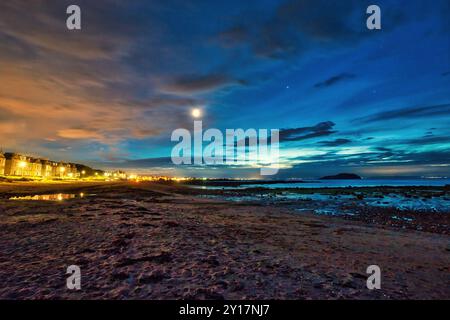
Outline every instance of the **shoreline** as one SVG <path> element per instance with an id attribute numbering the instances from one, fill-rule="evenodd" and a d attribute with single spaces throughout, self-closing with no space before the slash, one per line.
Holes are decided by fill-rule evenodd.
<path id="1" fill-rule="evenodd" d="M 287 206 L 266 205 L 199 198 L 197 192 L 191 193 L 183 187 L 157 183 L 109 183 L 25 186 L 7 187 L 0 184 L 0 195 L 46 193 L 57 189 L 61 192 L 83 192 L 96 195 L 61 202 L 41 201 L 12 201 L 3 196 L 0 200 L 0 223 L 3 231 L 0 235 L 0 282 L 0 298 L 7 299 L 435 299 L 450 299 L 450 289 L 445 284 L 449 273 L 450 251 L 448 235 L 370 224 L 366 222 L 345 220 L 340 217 L 315 215 L 305 212 L 300 214 Z M 82 290 L 74 292 L 65 288 L 65 268 L 71 264 L 78 264 L 82 272 Z M 366 267 L 373 264 L 379 265 L 383 273 L 382 290 L 369 290 L 365 287 Z"/>
<path id="2" fill-rule="evenodd" d="M 39 182 L 0 183 L 0 199 L 34 195 L 57 194 L 66 192 L 79 192 L 88 193 L 88 189 L 92 190 L 104 186 L 119 186 L 123 185 L 138 188 L 143 185 L 151 185 L 153 189 L 168 195 L 193 196 L 197 199 L 207 199 L 242 205 L 249 205 L 286 208 L 294 214 L 311 214 L 315 216 L 336 217 L 344 220 L 357 221 L 383 228 L 405 229 L 450 235 L 450 188 L 446 186 L 439 187 L 435 186 L 365 187 L 286 188 L 282 189 L 262 188 L 236 189 L 201 189 L 177 182 L 157 182 L 85 181 L 56 181 L 51 183 Z M 436 196 L 445 198 L 447 211 L 436 211 L 412 209 L 402 209 L 386 205 L 382 207 L 365 206 L 364 200 L 374 193 L 379 202 L 383 202 L 384 196 L 393 194 L 404 195 L 411 199 L 418 198 L 431 199 Z M 314 195 L 326 195 L 330 198 L 326 200 L 314 200 Z M 284 197 L 285 195 L 290 196 L 294 195 L 305 196 L 301 198 Z"/>

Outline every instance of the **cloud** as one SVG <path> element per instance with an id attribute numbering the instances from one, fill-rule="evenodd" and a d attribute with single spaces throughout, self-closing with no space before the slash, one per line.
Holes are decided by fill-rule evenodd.
<path id="1" fill-rule="evenodd" d="M 327 147 L 334 147 L 343 145 L 352 142 L 351 140 L 347 139 L 334 139 L 336 140 L 328 141 L 322 141 L 318 143 L 320 144 Z"/>
<path id="2" fill-rule="evenodd" d="M 186 79 L 187 83 L 180 82 L 176 76 L 181 70 L 168 67 L 158 71 L 147 69 L 145 64 L 135 69 L 135 61 L 128 60 L 137 50 L 145 55 L 155 69 L 167 66 L 161 63 L 164 57 L 175 66 L 179 66 L 169 53 L 176 51 L 177 45 L 161 35 L 163 26 L 158 20 L 158 11 L 167 5 L 138 0 L 132 4 L 108 0 L 97 2 L 81 0 L 77 3 L 82 9 L 82 31 L 68 31 L 65 25 L 66 9 L 71 2 L 66 0 L 58 1 L 40 0 L 32 1 L 12 0 L 0 5 L 0 111 L 1 117 L 0 132 L 6 148 L 17 150 L 27 147 L 50 153 L 60 149 L 42 141 L 49 138 L 62 145 L 70 145 L 84 154 L 88 145 L 107 148 L 129 139 L 142 139 L 159 136 L 170 129 L 186 126 L 185 112 L 188 108 L 204 101 L 190 96 L 191 90 L 213 90 L 232 81 L 221 76 Z M 162 79 L 172 79 L 179 90 L 174 94 L 164 92 L 159 86 Z"/>
<path id="3" fill-rule="evenodd" d="M 391 152 L 391 149 L 390 148 L 382 147 L 376 147 L 376 150 L 386 152 Z"/>
<path id="4" fill-rule="evenodd" d="M 73 148 L 67 145 L 67 144 L 55 141 L 51 141 L 47 140 L 41 144 L 43 146 L 48 149 L 53 150 L 63 151 L 63 152 L 71 149 Z"/>
<path id="5" fill-rule="evenodd" d="M 267 18 L 262 12 L 245 10 L 235 19 L 239 21 L 217 34 L 217 40 L 225 47 L 248 47 L 256 56 L 280 59 L 287 59 L 301 54 L 313 48 L 336 48 L 357 43 L 363 39 L 373 36 L 360 26 L 365 26 L 365 12 L 370 2 L 354 0 L 339 1 L 317 0 L 288 0 L 280 4 L 272 10 L 273 14 Z M 391 7 L 389 12 L 384 15 L 384 23 L 390 26 L 389 31 L 405 21 L 407 17 L 399 7 Z M 253 15 L 254 19 L 247 19 Z"/>
<path id="6" fill-rule="evenodd" d="M 337 166 L 353 163 L 369 166 L 376 164 L 377 165 L 385 165 L 403 163 L 422 165 L 437 163 L 448 163 L 450 147 L 437 150 L 417 151 L 416 145 L 420 145 L 420 140 L 410 139 L 410 141 L 404 141 L 405 145 L 403 146 L 393 146 L 389 148 L 383 147 L 379 147 L 361 148 L 361 152 L 353 153 L 349 153 L 338 151 L 329 152 L 325 155 L 310 157 L 309 160 L 333 163 Z M 408 142 L 412 144 L 409 146 L 405 144 Z M 447 144 L 449 141 L 447 138 Z"/>
<path id="7" fill-rule="evenodd" d="M 331 135 L 337 131 L 332 131 L 332 129 L 336 124 L 330 121 L 326 122 L 321 122 L 314 126 L 308 127 L 301 127 L 297 128 L 285 129 L 280 130 L 279 137 L 280 137 L 280 141 L 284 142 L 289 141 L 299 141 L 318 137 Z"/>
<path id="8" fill-rule="evenodd" d="M 102 137 L 98 132 L 94 130 L 84 129 L 63 129 L 58 131 L 58 136 L 62 138 L 71 139 L 87 139 L 100 140 L 103 138 Z"/>
<path id="9" fill-rule="evenodd" d="M 285 70 L 298 67 L 294 73 L 299 76 L 303 68 L 322 74 L 322 67 L 329 71 L 328 60 L 362 42 L 373 37 L 381 37 L 402 23 L 403 19 L 393 22 L 393 16 L 402 18 L 403 6 L 390 6 L 389 12 L 383 12 L 383 33 L 368 32 L 365 25 L 367 1 L 294 0 L 255 2 L 219 2 L 186 0 L 158 1 L 77 0 L 82 9 L 82 31 L 69 32 L 65 27 L 65 8 L 74 2 L 67 0 L 10 0 L 2 2 L 0 12 L 0 131 L 2 146 L 11 149 L 47 153 L 51 159 L 60 152 L 67 152 L 61 158 L 75 157 L 118 162 L 131 167 L 169 167 L 170 161 L 159 159 L 127 160 L 134 157 L 145 157 L 152 154 L 164 155 L 170 147 L 170 130 L 181 127 L 190 127 L 193 122 L 187 111 L 194 105 L 208 105 L 208 115 L 219 113 L 217 127 L 235 120 L 231 111 L 247 106 L 242 119 L 260 112 L 266 100 L 268 108 L 279 108 L 283 112 L 286 90 L 278 91 L 269 86 L 289 78 L 301 78 Z M 345 73 L 332 73 L 316 84 L 317 89 L 343 83 L 358 74 L 356 62 L 363 58 L 365 49 L 374 50 L 369 39 L 350 62 L 330 61 Z M 328 136 L 336 132 L 334 122 L 328 121 L 313 126 L 281 130 L 281 141 L 299 141 Z M 361 121 L 379 121 L 383 118 L 430 117 L 434 114 L 444 115 L 449 109 L 410 110 L 403 114 L 401 110 L 370 115 Z M 375 160 L 383 155 L 402 162 L 403 154 L 399 151 L 374 150 L 373 154 L 340 156 L 345 164 L 348 159 Z M 397 143 L 412 144 L 445 142 L 443 138 L 432 137 L 415 141 L 406 137 Z M 346 144 L 346 138 L 319 142 L 318 146 L 337 146 Z M 314 62 L 319 58 L 325 65 L 309 69 L 309 62 L 301 59 L 306 55 Z M 338 154 L 318 157 L 335 165 Z M 267 124 L 278 127 L 276 114 L 270 114 Z M 308 81 L 308 73 L 301 73 L 307 87 L 318 80 Z M 249 88 L 248 92 L 233 94 L 234 88 Z M 376 122 L 373 127 L 389 130 Z M 335 106 L 331 103 L 329 107 L 332 116 Z M 373 99 L 364 89 L 361 94 Z M 347 116 L 345 109 L 338 119 Z M 305 105 L 311 96 L 305 95 Z M 392 92 L 398 94 L 397 88 L 393 87 Z M 387 101 L 384 95 L 379 102 Z"/>
<path id="10" fill-rule="evenodd" d="M 402 144 L 414 146 L 432 145 L 435 144 L 446 144 L 446 143 L 450 144 L 450 136 L 441 136 L 427 135 L 422 137 L 409 139 L 407 139 L 395 140 L 390 143 L 397 144 Z"/>
<path id="11" fill-rule="evenodd" d="M 319 88 L 328 87 L 334 85 L 338 83 L 347 80 L 352 79 L 356 76 L 354 74 L 348 73 L 342 73 L 335 76 L 333 76 L 321 82 L 315 84 L 314 86 L 315 88 Z"/>
<path id="12" fill-rule="evenodd" d="M 79 1 L 79 5 L 86 10 L 82 18 L 87 30 L 83 32 L 69 32 L 65 27 L 66 9 L 70 2 L 66 1 L 53 2 L 46 0 L 31 1 L 15 0 L 3 4 L 0 13 L 0 25 L 2 33 L 18 41 L 38 54 L 51 53 L 60 54 L 81 60 L 104 59 L 111 59 L 114 55 L 119 54 L 122 47 L 126 45 L 128 41 L 125 32 L 117 32 L 104 37 L 98 36 L 99 32 L 104 34 L 108 27 L 113 25 L 113 22 L 104 24 L 108 16 L 114 15 L 121 7 L 108 0 L 103 5 L 95 4 L 89 4 L 85 1 Z"/>
<path id="13" fill-rule="evenodd" d="M 193 75 L 177 78 L 168 83 L 162 85 L 161 88 L 165 92 L 186 94 L 195 93 L 199 93 L 214 90 L 229 85 L 235 85 L 240 83 L 223 74 L 211 74 L 209 75 Z"/>
<path id="14" fill-rule="evenodd" d="M 433 105 L 413 107 L 398 109 L 387 111 L 380 112 L 372 115 L 359 118 L 353 120 L 353 122 L 366 123 L 370 123 L 374 122 L 383 121 L 403 119 L 410 119 L 430 117 L 441 116 L 448 116 L 450 113 L 450 104 L 440 104 L 438 105 Z"/>
<path id="15" fill-rule="evenodd" d="M 155 158 L 133 159 L 128 159 L 124 161 L 120 164 L 121 167 L 126 168 L 141 168 L 162 167 L 168 167 L 173 166 L 173 163 L 170 157 L 157 157 L 159 158 Z"/>
<path id="16" fill-rule="evenodd" d="M 449 163 L 450 155 L 450 149 L 446 149 L 448 150 L 434 151 L 414 152 L 402 151 L 400 150 L 393 153 L 395 154 L 389 158 L 392 160 L 403 161 L 407 161 L 412 164 L 421 165 L 427 165 L 439 163 Z M 388 165 L 390 161 L 386 161 L 386 165 Z"/>
<path id="17" fill-rule="evenodd" d="M 248 31 L 245 27 L 241 25 L 237 25 L 230 28 L 224 31 L 220 32 L 217 36 L 217 40 L 225 47 L 231 47 L 239 44 L 244 42 L 248 40 Z"/>

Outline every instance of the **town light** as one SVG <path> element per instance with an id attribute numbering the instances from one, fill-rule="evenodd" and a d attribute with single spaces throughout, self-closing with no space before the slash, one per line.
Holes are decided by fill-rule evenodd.
<path id="1" fill-rule="evenodd" d="M 81 172 L 84 176 L 86 173 L 86 171 L 84 170 Z"/>
<path id="2" fill-rule="evenodd" d="M 61 167 L 60 170 L 61 173 L 64 173 L 66 169 L 63 167 Z"/>
<path id="3" fill-rule="evenodd" d="M 27 164 L 25 161 L 20 161 L 18 165 L 19 165 L 20 168 L 25 168 Z"/>

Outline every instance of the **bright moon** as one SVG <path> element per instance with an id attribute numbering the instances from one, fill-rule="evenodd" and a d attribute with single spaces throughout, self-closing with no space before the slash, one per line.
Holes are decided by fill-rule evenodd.
<path id="1" fill-rule="evenodd" d="M 201 110 L 197 108 L 196 108 L 192 110 L 192 116 L 195 118 L 199 118 L 201 115 Z"/>

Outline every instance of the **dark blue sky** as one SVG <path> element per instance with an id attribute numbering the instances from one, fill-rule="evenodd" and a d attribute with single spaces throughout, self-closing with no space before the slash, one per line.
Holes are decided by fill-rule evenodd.
<path id="1" fill-rule="evenodd" d="M 126 168 L 130 171 L 202 176 L 255 176 L 259 171 L 253 168 L 205 167 L 174 167 L 169 158 L 174 143 L 170 141 L 171 132 L 178 127 L 192 130 L 191 108 L 202 108 L 204 128 L 264 128 L 281 130 L 281 177 L 312 177 L 341 172 L 354 172 L 366 176 L 450 176 L 450 1 L 327 1 L 323 0 L 193 1 L 11 1 L 0 3 L 0 145 L 5 149 L 93 164 L 98 167 Z M 82 31 L 68 31 L 65 27 L 65 8 L 70 4 L 78 4 L 82 11 Z M 372 32 L 366 28 L 366 7 L 375 3 L 382 8 L 382 30 Z"/>

